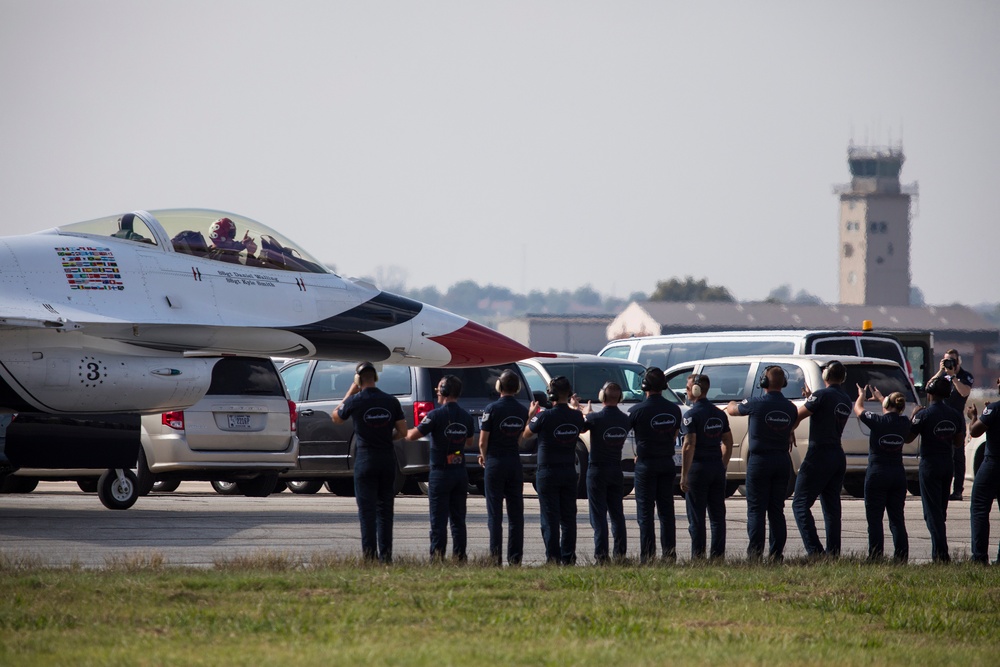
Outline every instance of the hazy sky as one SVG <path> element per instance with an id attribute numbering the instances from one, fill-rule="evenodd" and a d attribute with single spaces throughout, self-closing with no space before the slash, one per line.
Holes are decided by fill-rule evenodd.
<path id="1" fill-rule="evenodd" d="M 523 290 L 592 286 L 605 295 L 652 291 L 657 280 L 689 275 L 728 287 L 740 300 L 761 299 L 782 283 L 837 301 L 838 203 L 831 186 L 847 182 L 846 147 L 904 141 L 903 182 L 919 181 L 920 195 L 912 225 L 911 277 L 930 303 L 1000 301 L 997 232 L 1000 227 L 1000 2 L 867 1 L 811 2 L 566 2 L 94 1 L 0 0 L 0 235 L 16 234 L 135 209 L 203 207 L 235 211 L 274 227 L 347 275 L 374 275 L 399 266 L 409 287 L 449 285 L 463 278 Z"/>

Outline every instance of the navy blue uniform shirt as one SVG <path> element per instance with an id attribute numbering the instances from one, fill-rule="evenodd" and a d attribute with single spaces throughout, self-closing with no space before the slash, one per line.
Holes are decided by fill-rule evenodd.
<path id="1" fill-rule="evenodd" d="M 433 469 L 449 466 L 464 466 L 464 448 L 467 441 L 473 434 L 473 421 L 471 415 L 454 402 L 448 402 L 427 414 L 417 428 L 422 435 L 431 435 L 430 464 Z"/>
<path id="2" fill-rule="evenodd" d="M 395 423 L 404 418 L 401 406 L 397 398 L 375 387 L 368 387 L 347 398 L 338 408 L 338 415 L 343 419 L 353 418 L 358 446 L 386 449 L 392 447 Z"/>
<path id="3" fill-rule="evenodd" d="M 585 417 L 590 429 L 590 464 L 597 466 L 616 466 L 620 468 L 623 448 L 630 428 L 629 417 L 616 406 L 611 407 L 605 406 L 601 411 L 591 413 Z"/>
<path id="4" fill-rule="evenodd" d="M 589 427 L 580 411 L 572 409 L 566 404 L 558 404 L 550 408 L 539 412 L 529 422 L 530 431 L 538 435 L 538 450 L 537 467 L 562 467 L 575 465 L 576 442 L 581 434 L 587 431 Z"/>
<path id="5" fill-rule="evenodd" d="M 513 396 L 505 396 L 485 407 L 481 422 L 481 430 L 488 433 L 487 458 L 509 455 L 518 456 L 518 441 L 527 423 L 528 408 Z"/>
<path id="6" fill-rule="evenodd" d="M 974 382 L 974 376 L 963 368 L 955 375 L 950 375 L 953 384 L 951 394 L 944 400 L 949 406 L 959 411 L 960 413 L 964 411 L 968 396 L 962 396 L 957 390 L 954 385 L 960 382 L 965 385 L 971 388 Z"/>
<path id="7" fill-rule="evenodd" d="M 841 446 L 841 438 L 844 428 L 853 412 L 852 406 L 853 402 L 839 384 L 835 384 L 816 391 L 807 398 L 805 405 L 811 414 L 809 434 L 809 444 L 824 446 Z"/>
<path id="8" fill-rule="evenodd" d="M 986 456 L 992 458 L 1000 458 L 1000 415 L 1000 401 L 986 405 L 979 417 L 979 421 L 986 426 Z"/>
<path id="9" fill-rule="evenodd" d="M 780 390 L 768 391 L 765 395 L 744 400 L 738 406 L 739 413 L 745 416 L 749 415 L 749 453 L 788 452 L 791 432 L 797 420 L 797 407 L 783 395 Z"/>
<path id="10" fill-rule="evenodd" d="M 675 452 L 675 442 L 681 419 L 681 411 L 678 405 L 666 399 L 660 394 L 652 394 L 632 409 L 627 416 L 636 441 L 636 455 L 641 461 L 661 458 L 672 458 Z"/>
<path id="11" fill-rule="evenodd" d="M 730 432 L 730 427 L 727 414 L 708 401 L 698 400 L 683 417 L 680 431 L 682 436 L 695 435 L 695 443 L 694 460 L 704 461 L 721 460 L 722 456 L 721 444 L 723 434 Z"/>
<path id="12" fill-rule="evenodd" d="M 912 425 L 908 417 L 898 413 L 891 413 L 877 414 L 870 411 L 864 411 L 859 417 L 860 421 L 870 428 L 869 443 L 869 464 L 875 464 L 902 465 L 902 449 L 905 442 L 905 438 L 910 432 Z"/>
<path id="13" fill-rule="evenodd" d="M 955 435 L 965 436 L 965 421 L 963 415 L 942 401 L 938 401 L 916 413 L 912 419 L 911 433 L 915 433 L 921 436 L 920 451 L 920 457 L 945 456 L 949 458 L 953 455 Z"/>

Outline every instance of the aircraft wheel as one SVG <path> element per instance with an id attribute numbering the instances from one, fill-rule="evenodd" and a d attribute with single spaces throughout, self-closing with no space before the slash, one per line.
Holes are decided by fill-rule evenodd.
<path id="1" fill-rule="evenodd" d="M 311 479 L 313 480 L 289 481 L 286 483 L 289 490 L 294 494 L 301 494 L 305 495 L 317 493 L 322 487 L 324 482 L 322 479 Z"/>
<path id="2" fill-rule="evenodd" d="M 124 469 L 120 478 L 117 470 L 107 470 L 101 476 L 98 482 L 97 492 L 100 500 L 105 507 L 112 510 L 124 510 L 133 506 L 139 497 L 137 476 L 130 470 Z"/>
<path id="3" fill-rule="evenodd" d="M 235 482 L 217 480 L 213 480 L 211 483 L 212 488 L 221 495 L 239 495 L 240 493 Z"/>

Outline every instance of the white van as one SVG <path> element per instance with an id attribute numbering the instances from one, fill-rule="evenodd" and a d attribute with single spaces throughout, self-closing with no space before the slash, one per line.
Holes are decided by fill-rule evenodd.
<path id="1" fill-rule="evenodd" d="M 793 355 L 812 354 L 839 357 L 866 357 L 890 360 L 898 364 L 907 371 L 919 390 L 922 386 L 932 354 L 929 333 L 905 348 L 894 334 L 867 330 L 856 331 L 840 330 L 746 330 L 690 333 L 637 337 L 611 341 L 599 352 L 599 356 L 626 359 L 648 367 L 654 366 L 662 369 L 695 360 L 752 355 Z"/>

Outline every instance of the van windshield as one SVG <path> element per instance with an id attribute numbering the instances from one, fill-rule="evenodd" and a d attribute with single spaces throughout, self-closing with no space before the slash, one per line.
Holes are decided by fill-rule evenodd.
<path id="1" fill-rule="evenodd" d="M 906 374 L 901 368 L 893 366 L 877 364 L 846 364 L 847 378 L 842 387 L 852 400 L 856 400 L 858 393 L 857 386 L 865 387 L 869 385 L 877 389 L 885 396 L 897 391 L 902 393 L 909 404 L 913 405 L 917 402 Z"/>

